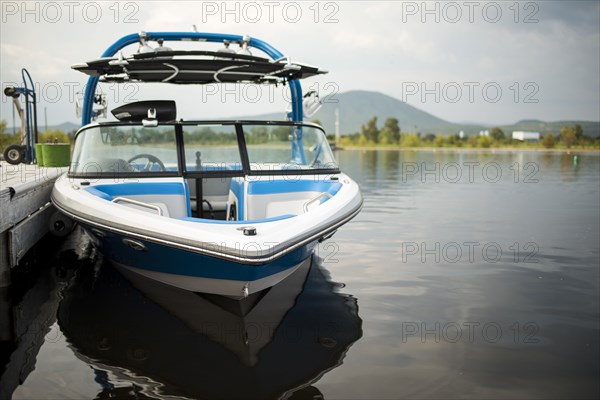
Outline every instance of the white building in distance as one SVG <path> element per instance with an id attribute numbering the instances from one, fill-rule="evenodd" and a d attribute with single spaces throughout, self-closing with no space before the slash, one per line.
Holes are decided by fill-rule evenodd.
<path id="1" fill-rule="evenodd" d="M 539 141 L 540 139 L 540 133 L 538 132 L 512 131 L 512 139 L 514 140 L 527 141 Z"/>

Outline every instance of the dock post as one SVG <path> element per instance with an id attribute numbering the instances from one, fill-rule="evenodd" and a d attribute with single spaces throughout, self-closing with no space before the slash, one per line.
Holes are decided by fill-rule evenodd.
<path id="1" fill-rule="evenodd" d="M 3 231 L 5 232 L 0 232 L 0 288 L 6 287 L 10 285 L 11 281 L 10 276 L 10 267 L 8 249 L 8 231 Z"/>
<path id="2" fill-rule="evenodd" d="M 10 301 L 8 294 L 9 289 L 7 285 L 4 287 L 0 286 L 0 347 L 4 343 L 8 342 L 12 342 L 14 338 L 13 332 L 12 319 L 12 309 Z"/>
<path id="3" fill-rule="evenodd" d="M 9 285 L 11 284 L 11 271 L 8 254 L 8 232 L 6 231 L 0 233 L 0 344 L 10 342 L 13 340 L 12 318 L 10 302 L 8 296 Z"/>

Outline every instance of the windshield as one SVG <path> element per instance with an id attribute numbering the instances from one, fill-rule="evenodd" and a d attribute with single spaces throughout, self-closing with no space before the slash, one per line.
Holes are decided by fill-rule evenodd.
<path id="1" fill-rule="evenodd" d="M 133 177 L 143 175 L 172 176 L 225 173 L 229 176 L 242 176 L 246 173 L 255 174 L 272 172 L 278 174 L 326 170 L 337 170 L 338 166 L 323 131 L 315 126 L 289 123 L 257 122 L 225 122 L 189 122 L 147 127 L 131 124 L 97 125 L 82 129 L 77 135 L 73 152 L 73 160 L 70 171 L 71 176 L 98 177 L 108 176 Z M 184 147 L 180 151 L 177 146 L 178 142 Z"/>
<path id="2" fill-rule="evenodd" d="M 239 150 L 236 129 L 235 125 L 224 125 L 212 124 L 210 125 L 190 125 L 183 126 L 183 133 L 185 149 L 185 163 L 186 171 L 190 172 L 221 171 L 227 170 L 232 171 L 242 171 L 241 155 Z"/>
<path id="3" fill-rule="evenodd" d="M 263 170 L 314 169 L 337 169 L 337 164 L 324 134 L 320 129 L 310 126 L 278 125 L 273 126 L 246 124 L 243 127 L 250 165 L 250 169 L 254 171 Z"/>
<path id="4" fill-rule="evenodd" d="M 125 125 L 123 126 L 98 126 L 92 127 L 80 133 L 77 137 L 73 153 L 73 161 L 71 167 L 71 174 L 92 175 L 114 174 L 133 175 L 143 173 L 178 172 L 178 166 L 175 126 L 163 126 L 152 128 L 146 128 L 139 126 Z"/>

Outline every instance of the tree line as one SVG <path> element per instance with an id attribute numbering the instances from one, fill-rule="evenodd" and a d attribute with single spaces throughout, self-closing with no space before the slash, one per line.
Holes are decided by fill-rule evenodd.
<path id="1" fill-rule="evenodd" d="M 584 135 L 582 125 L 564 126 L 557 134 L 547 133 L 541 137 L 539 142 L 525 144 L 521 141 L 513 139 L 511 133 L 507 134 L 499 127 L 493 127 L 486 136 L 473 135 L 461 137 L 457 134 L 446 135 L 429 133 L 425 134 L 402 132 L 397 118 L 387 118 L 381 128 L 378 127 L 378 119 L 375 115 L 365 124 L 361 125 L 360 131 L 340 138 L 339 145 L 365 147 L 373 146 L 392 147 L 467 147 L 480 148 L 503 147 L 515 147 L 524 146 L 528 147 L 563 148 L 570 148 L 575 146 L 600 148 L 600 137 L 596 138 Z"/>

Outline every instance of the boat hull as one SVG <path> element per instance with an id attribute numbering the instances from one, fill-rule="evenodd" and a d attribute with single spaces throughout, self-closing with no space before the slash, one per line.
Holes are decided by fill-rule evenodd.
<path id="1" fill-rule="evenodd" d="M 148 240 L 133 239 L 113 232 L 103 231 L 84 224 L 84 228 L 93 239 L 96 246 L 105 257 L 127 276 L 131 273 L 137 274 L 173 286 L 190 291 L 216 294 L 236 298 L 242 298 L 275 285 L 294 272 L 304 261 L 310 257 L 317 241 L 309 243 L 267 263 L 260 265 L 253 265 L 235 262 L 173 247 Z"/>

